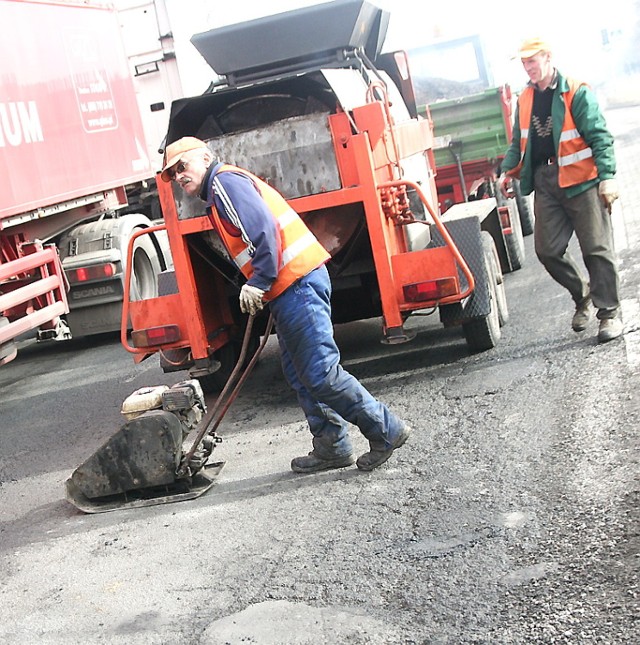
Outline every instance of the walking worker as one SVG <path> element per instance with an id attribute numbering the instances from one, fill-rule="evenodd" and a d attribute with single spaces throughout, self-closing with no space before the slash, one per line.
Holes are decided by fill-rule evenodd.
<path id="1" fill-rule="evenodd" d="M 511 177 L 519 178 L 522 192 L 526 195 L 534 191 L 534 242 L 536 255 L 553 279 L 569 291 L 576 305 L 571 327 L 577 332 L 585 331 L 596 307 L 599 321 L 598 341 L 605 342 L 620 337 L 623 329 L 619 314 L 619 278 L 613 240 L 611 208 L 618 196 L 613 138 L 608 129 L 594 93 L 585 83 L 564 76 L 554 67 L 550 46 L 542 38 L 530 38 L 522 43 L 519 54 L 530 81 L 518 98 L 512 141 L 502 164 L 499 186 L 503 194 L 507 196 Z M 577 237 L 589 278 L 587 283 L 567 248 L 574 231 Z"/>
<path id="2" fill-rule="evenodd" d="M 331 286 L 326 264 L 330 256 L 281 194 L 247 170 L 214 161 L 214 155 L 205 142 L 193 137 L 184 137 L 166 147 L 161 179 L 166 182 L 175 181 L 187 195 L 198 197 L 206 203 L 209 217 L 227 250 L 246 278 L 239 295 L 240 310 L 253 316 L 268 303 L 275 325 L 285 378 L 295 391 L 312 433 L 312 451 L 307 455 L 294 458 L 291 463 L 292 470 L 301 474 L 351 466 L 355 460 L 346 422 L 355 424 L 369 441 L 370 450 L 359 457 L 355 463 L 360 470 L 370 471 L 386 462 L 395 449 L 403 445 L 409 436 L 410 429 L 382 403 L 374 398 L 357 379 L 341 367 L 339 351 L 334 339 L 330 304 Z"/>

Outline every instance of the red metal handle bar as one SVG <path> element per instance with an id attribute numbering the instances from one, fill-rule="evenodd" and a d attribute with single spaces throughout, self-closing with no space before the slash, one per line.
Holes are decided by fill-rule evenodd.
<path id="1" fill-rule="evenodd" d="M 138 354 L 150 353 L 148 348 L 136 348 L 130 345 L 127 338 L 127 323 L 129 315 L 131 271 L 133 256 L 133 246 L 138 237 L 159 231 L 166 230 L 166 224 L 139 229 L 133 233 L 129 241 L 127 249 L 127 255 L 125 271 L 124 292 L 123 299 L 121 325 L 121 342 L 125 349 L 131 353 Z"/>

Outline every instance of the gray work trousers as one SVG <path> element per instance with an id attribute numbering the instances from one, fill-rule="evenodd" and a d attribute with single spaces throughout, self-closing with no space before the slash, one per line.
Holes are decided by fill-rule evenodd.
<path id="1" fill-rule="evenodd" d="M 535 216 L 534 235 L 535 253 L 553 279 L 568 290 L 576 304 L 590 294 L 599 319 L 616 317 L 619 307 L 619 278 L 613 240 L 611 217 L 602 204 L 596 186 L 573 197 L 567 197 L 564 190 L 558 186 L 558 164 L 542 165 L 534 173 L 534 210 Z M 576 263 L 568 251 L 568 243 L 575 232 L 589 276 L 589 283 L 584 279 Z"/>

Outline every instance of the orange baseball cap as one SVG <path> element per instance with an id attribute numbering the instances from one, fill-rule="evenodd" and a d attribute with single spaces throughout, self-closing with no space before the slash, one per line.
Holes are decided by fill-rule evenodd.
<path id="1" fill-rule="evenodd" d="M 161 179 L 167 183 L 171 181 L 169 170 L 180 161 L 181 156 L 186 152 L 202 148 L 209 149 L 206 143 L 198 138 L 187 136 L 175 141 L 166 147 L 164 157 L 164 165 L 161 174 Z"/>
<path id="2" fill-rule="evenodd" d="M 551 49 L 547 41 L 540 37 L 533 37 L 523 41 L 520 46 L 518 52 L 520 58 L 529 58 L 542 51 L 546 52 L 551 51 Z"/>

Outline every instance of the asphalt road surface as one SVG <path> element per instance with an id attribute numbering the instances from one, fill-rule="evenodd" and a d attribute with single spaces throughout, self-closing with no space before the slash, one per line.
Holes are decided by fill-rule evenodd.
<path id="1" fill-rule="evenodd" d="M 637 107 L 611 110 L 608 121 L 617 138 L 622 195 L 613 212 L 622 278 L 624 337 L 598 346 L 595 321 L 580 335 L 570 329 L 572 302 L 538 265 L 528 236 L 525 266 L 505 280 L 511 314 L 497 349 L 471 355 L 459 330 L 443 330 L 432 318 L 414 317 L 409 324 L 418 334 L 412 344 L 390 347 L 379 344 L 379 321 L 358 322 L 336 329 L 345 367 L 413 426 L 412 438 L 385 465 L 369 474 L 353 468 L 302 477 L 289 471 L 289 460 L 310 450 L 310 437 L 294 397 L 281 376 L 275 344 L 270 341 L 258 366 L 219 429 L 224 440 L 215 455 L 227 463 L 212 489 L 197 500 L 93 515 L 83 514 L 65 500 L 64 484 L 71 472 L 121 426 L 120 403 L 138 387 L 173 383 L 182 377 L 164 375 L 154 360 L 136 366 L 113 337 L 44 346 L 26 343 L 16 360 L 0 370 L 0 643 L 212 645 L 250 643 L 265 645 L 337 644 L 580 643 L 634 644 L 639 642 L 639 531 L 638 432 L 640 413 L 640 282 L 640 124 Z M 367 450 L 362 437 L 352 429 L 357 452 Z"/>

